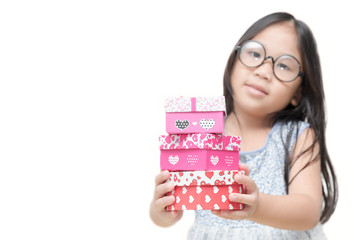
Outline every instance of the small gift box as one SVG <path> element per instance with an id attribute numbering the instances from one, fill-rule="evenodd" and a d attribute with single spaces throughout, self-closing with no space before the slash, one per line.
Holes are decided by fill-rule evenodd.
<path id="1" fill-rule="evenodd" d="M 214 133 L 223 134 L 223 124 L 225 113 L 225 100 L 224 96 L 219 96 L 217 97 L 190 97 L 167 98 L 165 103 L 166 117 L 166 131 L 170 134 L 193 133 Z"/>
<path id="2" fill-rule="evenodd" d="M 234 210 L 243 209 L 243 204 L 229 201 L 229 193 L 243 193 L 243 187 L 234 181 L 234 175 L 239 173 L 238 171 L 208 171 L 176 172 L 170 172 L 170 177 L 168 181 L 174 182 L 175 189 L 166 195 L 175 195 L 175 200 L 174 204 L 167 206 L 167 210 L 216 210 L 221 209 Z"/>
<path id="3" fill-rule="evenodd" d="M 180 134 L 178 135 L 164 135 L 160 136 L 160 166 L 162 170 L 176 171 L 201 170 L 238 170 L 239 164 L 240 137 L 234 136 L 227 136 L 212 134 Z"/>

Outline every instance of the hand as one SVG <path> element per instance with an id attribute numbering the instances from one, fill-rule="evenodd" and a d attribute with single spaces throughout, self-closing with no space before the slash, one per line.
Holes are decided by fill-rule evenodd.
<path id="1" fill-rule="evenodd" d="M 238 183 L 243 185 L 244 190 L 245 194 L 231 193 L 229 196 L 229 200 L 232 202 L 239 202 L 244 204 L 244 209 L 240 210 L 213 210 L 212 213 L 220 217 L 228 219 L 237 220 L 243 220 L 253 216 L 255 212 L 258 205 L 259 199 L 259 191 L 258 187 L 252 178 L 249 177 L 250 170 L 248 166 L 240 163 L 240 171 L 244 171 L 246 175 L 240 174 L 235 175 L 234 180 Z"/>
<path id="2" fill-rule="evenodd" d="M 155 224 L 163 227 L 167 227 L 172 225 L 182 218 L 183 212 L 182 210 L 176 211 L 167 211 L 166 208 L 169 205 L 173 204 L 175 201 L 175 197 L 171 195 L 166 197 L 166 193 L 171 192 L 174 188 L 174 183 L 165 181 L 169 178 L 169 171 L 162 171 L 156 176 L 155 181 L 155 188 L 153 197 L 152 201 L 150 205 L 150 216 Z"/>

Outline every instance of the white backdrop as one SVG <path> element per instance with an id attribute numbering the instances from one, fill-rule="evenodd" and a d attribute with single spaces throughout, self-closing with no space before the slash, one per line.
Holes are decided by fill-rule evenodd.
<path id="1" fill-rule="evenodd" d="M 159 170 L 158 136 L 165 133 L 164 98 L 170 96 L 209 96 L 222 95 L 222 76 L 227 59 L 235 43 L 252 23 L 265 15 L 277 11 L 288 11 L 307 23 L 312 29 L 317 40 L 322 63 L 328 114 L 327 143 L 339 179 L 340 197 L 337 210 L 325 228 L 329 239 L 341 239 L 350 235 L 351 224 L 345 218 L 353 214 L 354 193 L 351 189 L 353 161 L 350 138 L 354 135 L 351 118 L 353 87 L 352 61 L 353 47 L 349 46 L 353 42 L 352 27 L 353 17 L 349 3 L 340 0 L 316 4 L 311 1 L 221 1 L 130 1 L 65 1 L 1 1 L 0 9 L 0 239 L 167 239 L 184 239 L 195 214 L 191 211 L 186 212 L 182 220 L 172 227 L 164 229 L 156 226 L 149 219 L 148 210 L 154 186 L 154 178 Z"/>

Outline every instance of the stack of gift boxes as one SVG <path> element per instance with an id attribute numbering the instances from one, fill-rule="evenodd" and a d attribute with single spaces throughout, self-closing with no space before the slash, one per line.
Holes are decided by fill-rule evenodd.
<path id="1" fill-rule="evenodd" d="M 243 187 L 234 181 L 234 175 L 238 173 L 238 161 L 241 140 L 240 137 L 223 135 L 224 128 L 225 106 L 225 100 L 223 96 L 219 97 L 195 97 L 189 98 L 185 97 L 171 98 L 166 99 L 165 107 L 166 113 L 166 130 L 168 134 L 160 136 L 160 150 L 161 152 L 160 163 L 161 170 L 166 170 L 170 171 L 170 176 L 168 180 L 174 183 L 175 189 L 167 195 L 175 195 L 175 203 L 167 207 L 167 210 L 194 210 L 243 209 L 243 204 L 229 201 L 229 193 L 243 193 Z"/>

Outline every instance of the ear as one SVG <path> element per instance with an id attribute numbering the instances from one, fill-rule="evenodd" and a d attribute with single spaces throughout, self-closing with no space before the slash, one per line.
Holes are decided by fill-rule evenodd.
<path id="1" fill-rule="evenodd" d="M 301 100 L 302 96 L 302 88 L 300 85 L 299 87 L 294 94 L 290 102 L 290 104 L 294 106 L 295 108 L 298 105 Z"/>

